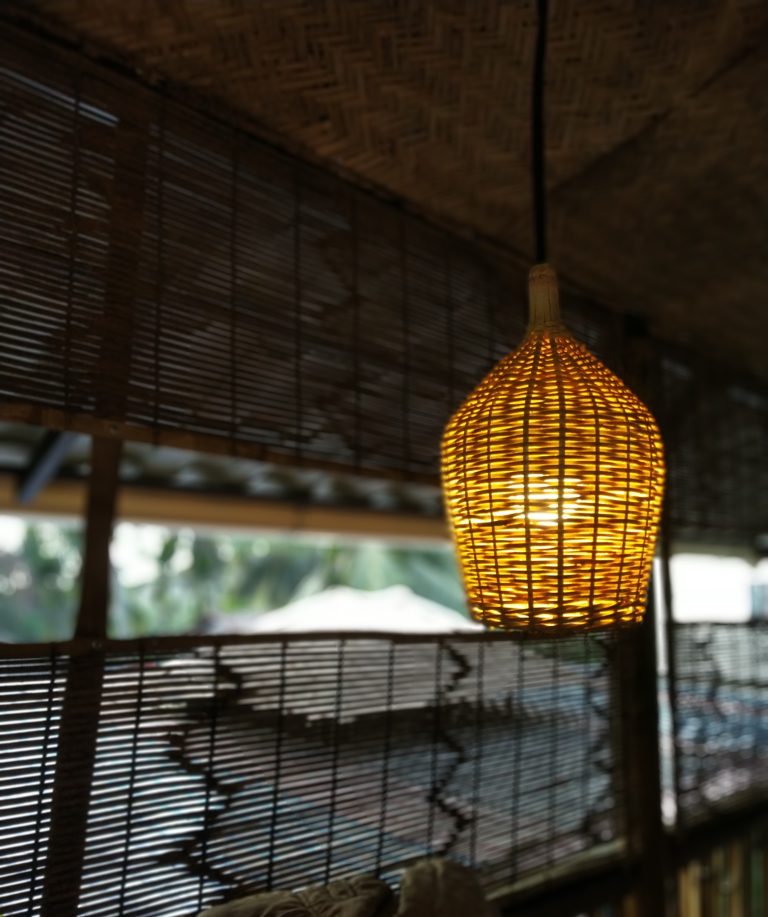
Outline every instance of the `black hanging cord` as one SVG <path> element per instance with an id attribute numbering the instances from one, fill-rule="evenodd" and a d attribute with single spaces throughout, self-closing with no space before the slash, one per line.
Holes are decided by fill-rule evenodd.
<path id="1" fill-rule="evenodd" d="M 548 0 L 537 0 L 538 20 L 532 86 L 531 119 L 532 184 L 535 254 L 536 263 L 544 263 L 547 259 L 546 202 L 546 179 L 544 143 L 545 137 L 544 98 L 548 15 Z"/>

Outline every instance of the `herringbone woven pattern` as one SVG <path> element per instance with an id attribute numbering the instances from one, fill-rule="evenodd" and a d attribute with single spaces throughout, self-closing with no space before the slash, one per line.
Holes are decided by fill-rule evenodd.
<path id="1" fill-rule="evenodd" d="M 502 236 L 529 202 L 527 173 L 530 78 L 535 12 L 533 3 L 516 0 L 426 0 L 422 2 L 351 2 L 347 0 L 205 0 L 136 0 L 36 0 L 40 10 L 129 55 L 145 71 L 193 86 L 258 119 L 261 125 L 342 166 L 434 209 Z M 639 132 L 729 61 L 761 16 L 759 2 L 726 4 L 693 0 L 641 9 L 633 5 L 564 0 L 553 5 L 548 52 L 549 159 L 555 184 L 568 179 Z"/>

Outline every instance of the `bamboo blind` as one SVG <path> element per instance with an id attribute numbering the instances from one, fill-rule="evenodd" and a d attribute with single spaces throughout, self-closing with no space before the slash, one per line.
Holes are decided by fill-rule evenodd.
<path id="1" fill-rule="evenodd" d="M 106 653 L 74 647 L 0 661 L 0 736 L 5 749 L 1 781 L 5 830 L 0 837 L 0 909 L 6 917 L 40 914 L 45 888 L 47 913 L 61 913 L 63 891 L 79 859 L 75 832 L 55 863 L 49 859 L 54 782 L 64 781 L 58 804 L 65 827 L 77 819 L 71 801 L 93 768 L 82 873 L 75 912 L 86 917 L 183 915 L 244 890 L 303 886 L 358 872 L 373 872 L 396 883 L 399 868 L 428 853 L 444 853 L 477 867 L 491 892 L 551 868 L 577 864 L 579 852 L 610 848 L 619 835 L 621 789 L 610 741 L 614 705 L 606 643 L 576 637 L 553 645 L 479 637 L 429 638 L 333 638 L 218 640 L 173 649 L 106 646 Z M 85 707 L 97 709 L 95 759 L 88 765 L 86 740 L 68 760 L 58 760 L 64 684 L 75 665 L 99 676 L 85 680 L 101 687 L 78 695 L 79 723 L 91 719 Z"/>
<path id="2" fill-rule="evenodd" d="M 74 55 L 42 59 L 40 45 L 12 33 L 0 39 L 4 68 L 0 76 L 0 237 L 3 321 L 0 326 L 0 414 L 45 425 L 272 460 L 414 478 L 435 475 L 441 420 L 455 398 L 499 356 L 491 306 L 498 298 L 494 271 L 466 247 L 397 208 Z"/>
<path id="3" fill-rule="evenodd" d="M 703 362 L 670 351 L 661 351 L 651 396 L 661 421 L 669 459 L 668 464 L 670 501 L 668 508 L 670 529 L 679 539 L 731 541 L 751 544 L 753 536 L 768 529 L 768 393 Z"/>
<path id="4" fill-rule="evenodd" d="M 300 885 L 358 871 L 371 871 L 395 881 L 397 868 L 428 852 L 446 853 L 479 868 L 491 892 L 558 867 L 578 866 L 578 853 L 606 848 L 621 835 L 620 820 L 625 799 L 613 752 L 618 709 L 610 672 L 611 643 L 588 636 L 550 642 L 487 637 L 349 637 L 174 639 L 144 644 L 70 645 L 0 649 L 0 784 L 3 830 L 0 840 L 0 908 L 7 917 L 45 913 L 58 913 L 59 894 L 79 860 L 76 828 L 59 858 L 51 859 L 50 829 L 55 786 L 63 787 L 64 825 L 75 823 L 79 783 L 91 787 L 76 913 L 87 915 L 178 915 L 248 889 Z M 677 687 L 672 729 L 680 773 L 679 814 L 682 826 L 703 821 L 744 795 L 765 789 L 765 624 L 747 625 L 676 625 Z M 82 724 L 77 755 L 59 758 L 65 683 L 72 684 L 73 666 L 82 668 L 89 686 L 73 699 Z M 96 712 L 96 745 L 90 781 L 87 724 Z M 633 755 L 631 735 L 621 754 Z"/>
<path id="5" fill-rule="evenodd" d="M 768 633 L 765 621 L 749 624 L 675 624 L 673 631 L 676 665 L 674 674 L 675 702 L 673 710 L 678 793 L 678 818 L 682 825 L 698 822 L 731 805 L 738 796 L 756 796 L 768 790 Z"/>

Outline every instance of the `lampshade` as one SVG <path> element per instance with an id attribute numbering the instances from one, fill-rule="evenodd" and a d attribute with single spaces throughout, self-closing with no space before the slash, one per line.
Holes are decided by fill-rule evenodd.
<path id="1" fill-rule="evenodd" d="M 529 278 L 530 324 L 522 346 L 501 360 L 449 420 L 442 442 L 442 481 L 445 501 L 472 615 L 491 627 L 552 633 L 599 629 L 630 624 L 643 617 L 661 507 L 664 477 L 663 448 L 658 428 L 649 410 L 624 384 L 565 329 L 560 320 L 556 274 L 548 264 L 532 267 Z"/>

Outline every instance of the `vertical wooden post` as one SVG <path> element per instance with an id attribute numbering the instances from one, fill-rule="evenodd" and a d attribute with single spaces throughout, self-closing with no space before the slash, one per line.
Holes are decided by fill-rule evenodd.
<path id="1" fill-rule="evenodd" d="M 107 634 L 110 573 L 109 552 L 119 478 L 121 441 L 93 438 L 83 569 L 81 573 L 81 598 L 75 636 L 92 641 L 90 652 L 69 658 L 59 731 L 41 917 L 77 917 L 86 850 L 89 802 L 95 767 L 105 659 L 102 643 Z M 124 410 L 130 364 L 134 302 L 144 211 L 144 168 L 147 156 L 148 128 L 144 109 L 121 121 L 103 141 L 115 144 L 114 178 L 112 185 L 108 250 L 99 357 L 95 366 L 97 413 L 118 418 Z"/>
<path id="2" fill-rule="evenodd" d="M 50 832 L 41 913 L 42 917 L 66 917 L 77 914 L 86 842 L 88 811 L 94 767 L 104 668 L 104 656 L 101 644 L 106 636 L 109 599 L 109 552 L 116 500 L 121 442 L 95 439 L 92 443 L 91 482 L 88 503 L 84 560 L 81 575 L 81 599 L 75 635 L 92 641 L 92 652 L 70 658 L 60 723 L 56 770 L 52 797 Z"/>
<path id="3" fill-rule="evenodd" d="M 742 883 L 743 913 L 748 917 L 752 917 L 753 912 L 752 883 L 752 854 L 754 839 L 754 835 L 751 831 L 740 845 L 740 849 L 742 861 L 741 871 Z"/>
<path id="4" fill-rule="evenodd" d="M 741 917 L 749 913 L 747 906 L 747 896 L 745 892 L 745 842 L 741 839 L 732 842 L 728 850 L 730 862 L 728 867 L 730 896 L 728 917 Z"/>
<path id="5" fill-rule="evenodd" d="M 109 552 L 113 527 L 119 478 L 119 465 L 122 448 L 122 441 L 92 438 L 91 477 L 89 486 L 83 568 L 81 578 L 81 595 L 75 637 L 101 641 L 107 637 L 107 613 L 110 591 L 110 561 Z"/>
<path id="6" fill-rule="evenodd" d="M 662 820 L 661 775 L 658 694 L 658 665 L 656 639 L 656 623 L 659 610 L 654 599 L 654 584 L 652 580 L 646 616 L 641 626 L 619 634 L 616 658 L 620 720 L 618 736 L 624 796 L 625 826 L 629 856 L 635 867 L 634 889 L 631 896 L 633 917 L 663 917 L 667 912 L 667 863 L 671 862 Z M 645 319 L 628 315 L 620 328 L 625 376 L 642 399 L 656 410 L 659 400 L 658 381 Z"/>
<path id="7" fill-rule="evenodd" d="M 687 868 L 689 896 L 688 897 L 688 910 L 683 917 L 686 917 L 701 917 L 702 913 L 702 870 L 700 862 L 697 860 L 688 864 Z"/>
<path id="8" fill-rule="evenodd" d="M 616 670 L 618 679 L 620 722 L 619 726 L 620 756 L 623 780 L 625 827 L 629 854 L 635 867 L 636 882 L 633 896 L 638 917 L 662 917 L 666 912 L 666 841 L 661 818 L 661 794 L 658 725 L 658 697 L 655 637 L 655 607 L 651 599 L 643 624 L 620 634 L 617 639 Z"/>

